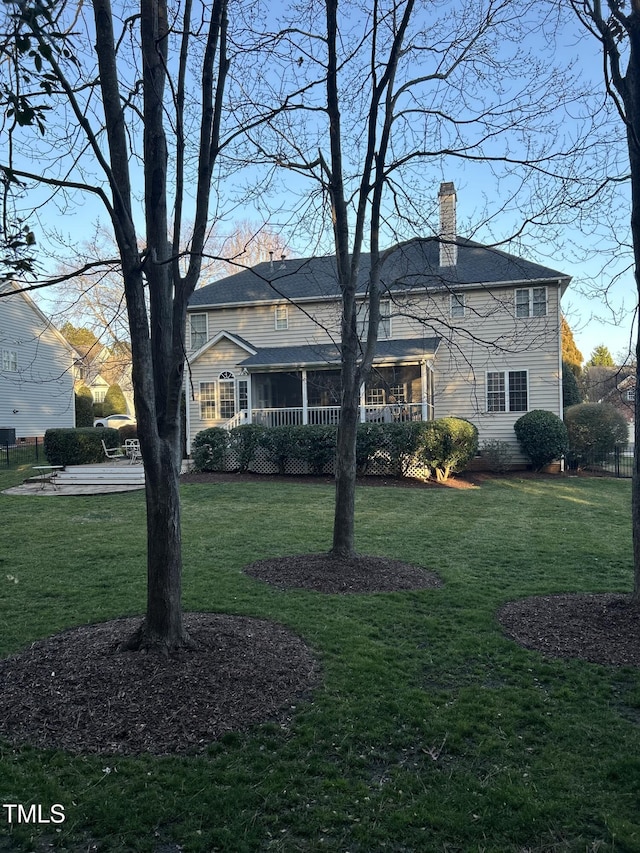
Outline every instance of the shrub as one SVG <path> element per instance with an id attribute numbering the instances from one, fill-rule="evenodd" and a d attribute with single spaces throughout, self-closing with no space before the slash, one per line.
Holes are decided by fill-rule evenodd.
<path id="1" fill-rule="evenodd" d="M 358 425 L 356 440 L 356 465 L 358 474 L 364 475 L 370 467 L 376 456 L 384 445 L 384 430 L 385 424 L 379 423 L 362 423 Z"/>
<path id="2" fill-rule="evenodd" d="M 566 426 L 560 418 L 548 410 L 532 410 L 518 419 L 514 425 L 516 436 L 523 452 L 531 462 L 534 468 L 538 470 L 555 460 L 560 458 L 566 453 L 568 445 L 568 438 Z"/>
<path id="3" fill-rule="evenodd" d="M 409 422 L 387 423 L 381 424 L 382 429 L 381 434 L 381 448 L 388 454 L 390 471 L 395 476 L 405 476 L 410 465 L 414 459 L 418 450 L 425 424 L 421 422 Z"/>
<path id="4" fill-rule="evenodd" d="M 128 439 L 137 439 L 137 424 L 126 424 L 123 426 L 118 428 L 119 438 L 121 445 Z"/>
<path id="5" fill-rule="evenodd" d="M 507 442 L 498 440 L 484 441 L 481 450 L 481 454 L 489 470 L 495 473 L 502 474 L 506 473 L 511 467 L 513 459 L 512 446 Z"/>
<path id="6" fill-rule="evenodd" d="M 50 465 L 70 465 L 99 463 L 105 460 L 104 450 L 101 443 L 103 439 L 108 448 L 115 447 L 119 444 L 118 430 L 109 428 L 51 429 L 46 431 L 44 438 L 44 452 Z"/>
<path id="7" fill-rule="evenodd" d="M 103 416 L 107 416 L 111 414 L 118 414 L 127 413 L 127 404 L 123 393 L 119 385 L 115 384 L 108 387 L 103 404 Z"/>
<path id="8" fill-rule="evenodd" d="M 336 451 L 337 432 L 336 427 L 329 425 L 305 425 L 292 428 L 292 452 L 295 457 L 306 463 L 313 474 L 319 475 L 323 474 L 325 467 L 334 460 Z"/>
<path id="9" fill-rule="evenodd" d="M 77 428 L 88 427 L 93 427 L 93 405 L 90 390 L 86 389 L 89 393 L 89 396 L 82 393 L 82 388 L 75 396 L 75 420 Z"/>
<path id="10" fill-rule="evenodd" d="M 476 454 L 478 449 L 478 432 L 476 426 L 467 420 L 453 417 L 446 417 L 436 420 L 422 423 L 418 438 L 417 457 L 427 467 L 430 477 L 435 473 L 437 481 L 446 481 L 450 474 L 461 471 Z"/>
<path id="11" fill-rule="evenodd" d="M 229 432 L 219 427 L 212 427 L 201 431 L 194 437 L 192 457 L 197 471 L 215 471 L 224 470 L 227 452 L 229 445 Z"/>
<path id="12" fill-rule="evenodd" d="M 259 446 L 265 453 L 269 461 L 278 467 L 278 474 L 285 475 L 286 464 L 288 460 L 296 456 L 295 439 L 294 441 L 296 427 L 284 425 L 265 429 L 259 436 Z"/>
<path id="13" fill-rule="evenodd" d="M 585 403 L 569 407 L 565 412 L 565 423 L 568 433 L 570 454 L 578 464 L 583 461 L 600 461 L 613 451 L 617 444 L 626 444 L 628 440 L 628 426 L 624 416 L 608 403 Z"/>
<path id="14" fill-rule="evenodd" d="M 255 424 L 245 424 L 234 428 L 230 432 L 230 451 L 233 458 L 239 471 L 244 472 L 248 470 L 255 457 L 257 449 L 260 445 L 262 435 L 266 427 Z"/>

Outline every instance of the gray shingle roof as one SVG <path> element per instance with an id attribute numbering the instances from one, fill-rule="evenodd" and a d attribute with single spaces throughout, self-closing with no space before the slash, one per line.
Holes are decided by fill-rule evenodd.
<path id="1" fill-rule="evenodd" d="M 568 284 L 570 276 L 502 251 L 458 237 L 458 259 L 456 267 L 439 267 L 439 243 L 436 238 L 418 239 L 396 246 L 390 251 L 382 266 L 382 280 L 385 288 L 396 292 L 418 288 L 422 289 L 457 288 L 481 284 L 500 285 L 562 280 L 564 285 Z M 334 256 L 285 260 L 284 264 L 265 262 L 196 290 L 190 300 L 190 309 L 234 304 L 327 298 L 337 298 L 339 293 Z M 365 294 L 371 257 L 366 253 L 361 260 L 358 291 Z"/>
<path id="2" fill-rule="evenodd" d="M 294 367 L 325 366 L 329 364 L 340 365 L 340 353 L 337 345 L 332 343 L 264 348 L 241 362 L 240 366 L 250 368 L 272 368 L 284 366 Z M 435 355 L 439 342 L 439 338 L 417 338 L 382 341 L 378 341 L 374 362 L 401 360 L 405 362 L 412 359 L 420 360 Z"/>

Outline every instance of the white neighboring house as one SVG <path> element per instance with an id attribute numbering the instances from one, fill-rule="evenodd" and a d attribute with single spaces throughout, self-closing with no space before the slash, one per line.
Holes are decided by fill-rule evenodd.
<path id="1" fill-rule="evenodd" d="M 74 384 L 74 363 L 79 355 L 26 293 L 12 292 L 18 290 L 17 283 L 0 284 L 0 386 L 0 429 L 15 430 L 16 438 L 42 437 L 48 428 L 75 427 Z"/>
<path id="2" fill-rule="evenodd" d="M 545 409 L 562 418 L 561 319 L 560 298 L 571 280 L 568 275 L 456 235 L 454 184 L 442 183 L 440 191 L 440 236 L 413 240 L 393 248 L 384 261 L 381 274 L 383 289 L 378 345 L 370 378 L 361 390 L 360 421 L 427 420 L 450 415 L 467 418 L 478 427 L 480 442 L 499 439 L 512 445 L 515 461 L 522 461 L 513 427 L 516 420 L 531 409 Z M 187 447 L 200 430 L 213 426 L 229 427 L 248 422 L 270 425 L 337 422 L 340 402 L 340 297 L 334 256 L 266 262 L 196 290 L 189 303 L 187 323 Z M 368 308 L 366 292 L 369 256 L 361 256 L 358 319 L 363 335 Z"/>

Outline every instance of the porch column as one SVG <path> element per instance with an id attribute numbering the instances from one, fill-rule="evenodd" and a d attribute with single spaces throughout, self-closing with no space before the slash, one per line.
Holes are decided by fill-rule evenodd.
<path id="1" fill-rule="evenodd" d="M 307 373 L 306 369 L 301 370 L 302 384 L 302 395 L 303 421 L 303 425 L 308 425 L 308 404 Z"/>
<path id="2" fill-rule="evenodd" d="M 428 387 L 427 362 L 423 360 L 420 364 L 421 374 L 421 417 L 422 421 L 428 421 Z"/>
<path id="3" fill-rule="evenodd" d="M 360 387 L 360 422 L 363 423 L 366 421 L 366 410 L 365 389 L 365 385 L 363 382 Z"/>

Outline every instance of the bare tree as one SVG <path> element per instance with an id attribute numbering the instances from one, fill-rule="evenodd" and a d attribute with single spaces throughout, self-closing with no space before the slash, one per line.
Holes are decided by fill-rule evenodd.
<path id="1" fill-rule="evenodd" d="M 281 76 L 276 96 L 289 84 L 288 108 L 254 138 L 263 160 L 315 182 L 307 201 L 325 234 L 330 230 L 342 300 L 341 331 L 342 392 L 336 470 L 336 498 L 332 554 L 354 555 L 355 451 L 360 388 L 371 369 L 377 343 L 381 293 L 392 284 L 385 243 L 438 234 L 432 219 L 434 188 L 448 162 L 485 163 L 494 183 L 505 180 L 504 207 L 520 192 L 522 212 L 510 235 L 518 235 L 525 227 L 563 222 L 579 195 L 588 196 L 601 176 L 586 168 L 573 170 L 574 192 L 561 195 L 559 187 L 578 158 L 586 165 L 583 141 L 563 139 L 557 119 L 560 106 L 579 96 L 568 71 L 562 74 L 545 58 L 521 47 L 530 32 L 542 33 L 551 22 L 509 0 L 468 0 L 424 5 L 417 0 L 377 0 L 368 8 L 346 0 L 328 0 L 297 7 L 276 48 Z M 365 335 L 359 334 L 357 313 L 362 255 L 367 252 L 368 323 Z M 532 139 L 516 153 L 515 139 Z M 432 180 L 425 179 L 427 164 L 436 172 Z"/>
<path id="2" fill-rule="evenodd" d="M 48 189 L 66 204 L 75 192 L 99 199 L 108 216 L 117 248 L 115 255 L 123 285 L 132 352 L 134 397 L 146 478 L 148 591 L 146 617 L 129 645 L 170 651 L 190 642 L 183 626 L 181 599 L 182 569 L 179 482 L 181 459 L 180 408 L 185 352 L 184 338 L 187 303 L 200 275 L 216 189 L 215 171 L 225 148 L 240 134 L 224 105 L 234 47 L 230 47 L 227 0 L 206 3 L 187 0 L 170 8 L 166 0 L 141 0 L 135 10 L 127 3 L 113 11 L 109 0 L 93 0 L 91 6 L 23 1 L 14 5 L 13 23 L 38 57 L 32 77 L 46 84 L 49 105 L 59 125 L 50 119 L 42 146 L 48 147 L 48 162 L 29 161 L 26 146 L 1 166 L 5 175 Z M 28 141 L 35 156 L 38 148 L 32 134 Z M 190 221 L 188 241 L 183 234 L 188 214 Z M 73 22 L 74 38 L 65 34 Z M 234 7 L 236 19 L 242 14 L 239 6 Z"/>
<path id="3" fill-rule="evenodd" d="M 627 7 L 625 0 L 571 0 L 571 5 L 583 24 L 601 44 L 604 70 L 604 84 L 608 95 L 615 105 L 625 129 L 629 156 L 631 191 L 631 231 L 636 291 L 640 299 L 640 0 L 631 0 Z M 635 409 L 635 448 L 632 493 L 632 529 L 634 556 L 634 583 L 633 602 L 640 605 L 640 453 L 636 452 L 640 445 L 640 395 L 636 394 Z M 638 368 L 640 349 L 640 337 L 636 342 L 636 386 L 640 381 L 640 372 Z"/>

